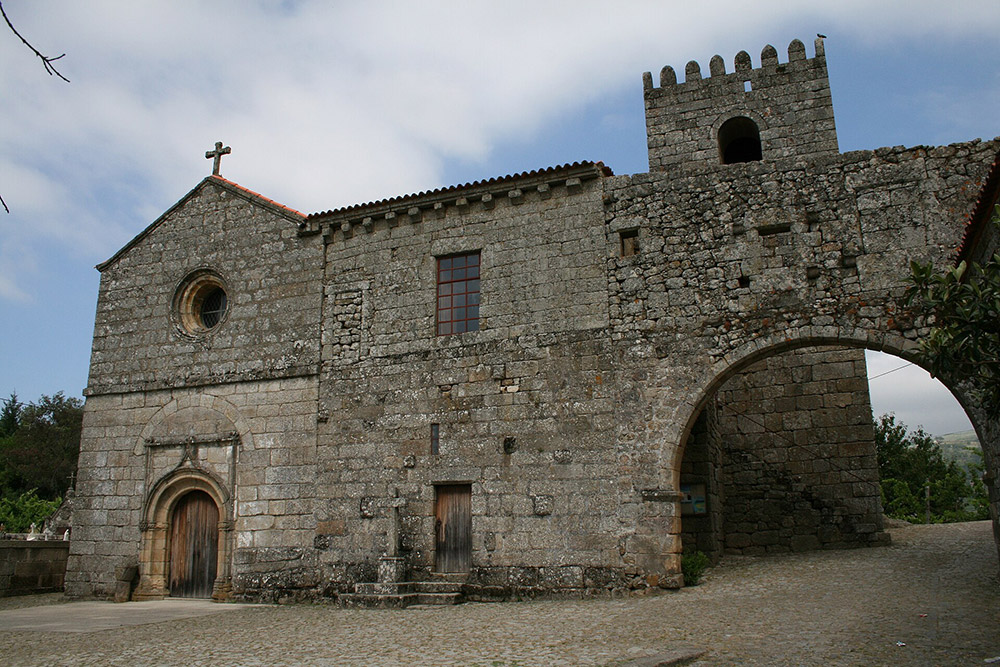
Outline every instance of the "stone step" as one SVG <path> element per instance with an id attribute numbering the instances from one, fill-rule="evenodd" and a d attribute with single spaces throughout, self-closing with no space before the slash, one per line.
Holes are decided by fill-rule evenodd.
<path id="1" fill-rule="evenodd" d="M 338 597 L 338 601 L 342 606 L 349 607 L 382 608 L 404 608 L 413 604 L 419 604 L 419 595 L 415 594 L 396 595 L 390 594 L 356 594 L 342 594 Z"/>
<path id="2" fill-rule="evenodd" d="M 413 591 L 419 593 L 436 593 L 461 594 L 462 590 L 463 584 L 459 582 L 443 581 L 418 581 L 409 583 Z"/>
<path id="3" fill-rule="evenodd" d="M 413 604 L 428 605 L 453 605 L 464 601 L 463 587 L 466 576 L 462 574 L 460 579 L 456 576 L 434 577 L 428 581 L 382 582 L 368 582 L 355 584 L 355 593 L 340 595 L 340 603 L 345 606 L 360 607 L 403 608 Z"/>
<path id="4" fill-rule="evenodd" d="M 444 581 L 416 581 L 414 582 L 384 583 L 359 583 L 355 585 L 355 593 L 363 595 L 404 595 L 416 593 L 462 593 L 463 583 Z"/>
<path id="5" fill-rule="evenodd" d="M 453 605 L 461 603 L 464 598 L 460 592 L 425 592 L 421 593 L 389 594 L 367 594 L 363 593 L 343 594 L 339 596 L 339 603 L 346 607 L 403 608 L 412 605 Z"/>
<path id="6" fill-rule="evenodd" d="M 417 600 L 416 604 L 427 605 L 454 605 L 459 604 L 465 600 L 461 593 L 418 593 L 416 596 Z"/>
<path id="7" fill-rule="evenodd" d="M 403 595 L 415 593 L 412 582 L 399 582 L 397 583 L 359 583 L 355 584 L 355 593 L 362 595 Z"/>
<path id="8" fill-rule="evenodd" d="M 455 573 L 447 573 L 429 572 L 430 581 L 439 581 L 461 583 L 467 582 L 469 575 L 467 572 Z"/>

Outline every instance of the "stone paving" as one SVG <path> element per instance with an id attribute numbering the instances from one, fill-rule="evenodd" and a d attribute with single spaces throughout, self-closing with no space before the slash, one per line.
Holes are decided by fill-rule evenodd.
<path id="1" fill-rule="evenodd" d="M 318 605 L 240 608 L 224 613 L 86 633 L 0 631 L 0 663 L 7 665 L 454 665 L 493 667 L 541 665 L 623 665 L 681 649 L 692 648 L 706 651 L 693 665 L 973 665 L 1000 656 L 1000 584 L 997 577 L 997 555 L 988 521 L 964 524 L 912 526 L 892 530 L 892 547 L 820 552 L 768 557 L 733 556 L 709 573 L 702 585 L 648 597 L 462 605 L 455 607 L 420 607 L 401 610 L 360 610 Z M 0 600 L 0 609 L 58 601 L 51 596 Z M 74 604 L 61 606 L 72 613 Z"/>

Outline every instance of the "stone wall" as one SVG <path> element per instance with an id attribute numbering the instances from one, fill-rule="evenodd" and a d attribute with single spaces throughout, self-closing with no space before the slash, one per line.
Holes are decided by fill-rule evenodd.
<path id="1" fill-rule="evenodd" d="M 87 394 L 114 393 L 315 374 L 319 358 L 319 324 L 321 305 L 321 246 L 316 240 L 299 237 L 296 229 L 302 215 L 274 204 L 218 177 L 209 177 L 110 260 L 101 265 L 101 281 Z M 228 296 L 227 326 L 195 335 L 180 325 L 176 304 L 177 293 L 187 277 L 200 270 L 214 270 L 222 280 Z"/>
<path id="2" fill-rule="evenodd" d="M 293 563 L 301 558 L 300 550 L 312 547 L 316 460 L 315 437 L 317 390 L 314 378 L 289 378 L 182 390 L 92 396 L 87 399 L 82 438 L 67 591 L 69 595 L 111 597 L 115 588 L 114 569 L 134 561 L 141 548 L 143 529 L 155 509 L 145 504 L 159 484 L 169 483 L 172 474 L 193 470 L 215 479 L 229 496 L 220 514 L 232 527 L 236 548 L 256 548 L 263 559 L 277 560 L 278 554 L 290 552 L 283 560 Z M 247 586 L 241 576 L 253 568 L 234 568 L 234 587 Z"/>
<path id="3" fill-rule="evenodd" d="M 63 591 L 64 577 L 66 571 L 69 543 L 64 541 L 34 541 L 7 539 L 1 539 L 0 544 L 0 597 Z"/>
<path id="4" fill-rule="evenodd" d="M 696 507 L 692 497 L 682 500 L 682 532 L 683 552 L 688 554 L 700 551 L 710 556 L 714 562 L 722 555 L 725 538 L 723 519 L 727 506 L 726 501 L 728 485 L 723 483 L 723 448 L 728 439 L 720 432 L 719 399 L 716 395 L 703 408 L 688 438 L 680 471 L 680 479 L 682 494 L 686 489 L 689 494 L 704 491 L 704 507 Z M 738 494 L 741 489 L 735 488 L 731 491 Z"/>
<path id="5" fill-rule="evenodd" d="M 617 472 L 622 448 L 616 446 L 614 350 L 607 339 L 607 282 L 603 267 L 611 248 L 602 223 L 602 189 L 597 168 L 543 174 L 466 195 L 418 215 L 387 217 L 353 209 L 320 221 L 333 232 L 327 235 L 327 289 L 338 317 L 324 324 L 325 340 L 343 340 L 345 319 L 353 323 L 357 348 L 340 343 L 325 351 L 320 400 L 331 419 L 320 427 L 317 538 L 326 579 L 348 591 L 359 573 L 374 573 L 375 558 L 385 550 L 390 498 L 396 488 L 407 503 L 403 511 L 403 545 L 416 576 L 425 576 L 434 566 L 434 502 L 436 485 L 459 482 L 471 484 L 473 524 L 472 583 L 487 594 L 557 588 L 621 587 L 636 570 L 624 544 L 634 529 L 638 504 L 626 480 Z M 481 330 L 456 336 L 434 336 L 436 256 L 481 251 Z M 440 451 L 431 454 L 430 424 L 440 424 Z M 363 221 L 366 217 L 379 221 L 368 226 L 350 222 L 351 234 L 344 234 L 342 219 Z"/>

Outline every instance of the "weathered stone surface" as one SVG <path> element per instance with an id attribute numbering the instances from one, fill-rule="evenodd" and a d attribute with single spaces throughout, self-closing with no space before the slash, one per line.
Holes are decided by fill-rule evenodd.
<path id="1" fill-rule="evenodd" d="M 438 489 L 443 486 L 468 488 L 471 520 L 468 591 L 473 599 L 679 586 L 681 548 L 752 553 L 883 543 L 862 356 L 853 351 L 782 353 L 822 344 L 903 352 L 927 331 L 922 323 L 902 322 L 895 306 L 910 259 L 944 261 L 961 237 L 962 217 L 999 145 L 995 142 L 838 153 L 824 58 L 806 58 L 799 44 L 788 64 L 771 57 L 756 71 L 741 57 L 730 75 L 716 62 L 705 79 L 696 64 L 681 85 L 665 69 L 660 89 L 645 79 L 651 173 L 619 176 L 588 162 L 304 216 L 215 177 L 207 179 L 100 269 L 102 274 L 66 587 L 70 595 L 112 595 L 115 569 L 138 556 L 146 593 L 167 590 L 170 504 L 189 490 L 207 488 L 219 504 L 220 568 L 214 596 L 275 601 L 354 593 L 354 583 L 376 581 L 378 558 L 388 551 L 392 503 L 398 500 L 400 549 L 416 579 L 435 571 Z M 437 258 L 478 251 L 482 279 L 478 331 L 436 336 Z M 230 301 L 221 324 L 193 334 L 179 324 L 174 301 L 186 278 L 204 269 L 220 277 Z M 721 165 L 721 124 L 738 116 L 757 125 L 762 160 Z M 683 515 L 679 484 L 705 484 L 707 513 Z"/>

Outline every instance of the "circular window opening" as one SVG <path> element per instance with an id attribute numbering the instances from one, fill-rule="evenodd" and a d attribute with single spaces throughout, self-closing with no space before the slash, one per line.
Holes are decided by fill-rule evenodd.
<path id="1" fill-rule="evenodd" d="M 191 275 L 182 283 L 175 298 L 175 312 L 183 329 L 192 334 L 204 333 L 213 330 L 222 323 L 227 313 L 228 299 L 225 286 L 221 278 L 215 273 L 202 271 Z"/>
<path id="2" fill-rule="evenodd" d="M 197 310 L 202 324 L 205 328 L 210 329 L 217 325 L 221 320 L 225 312 L 227 299 L 225 291 L 221 287 L 216 287 L 211 289 L 201 302 L 200 306 Z"/>

